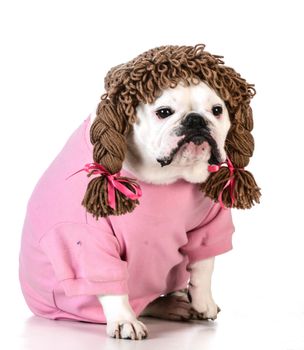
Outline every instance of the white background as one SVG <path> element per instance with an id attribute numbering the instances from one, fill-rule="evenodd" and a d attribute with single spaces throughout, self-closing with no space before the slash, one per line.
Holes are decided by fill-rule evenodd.
<path id="1" fill-rule="evenodd" d="M 256 144 L 255 153 L 248 167 L 262 189 L 261 204 L 248 211 L 234 210 L 234 250 L 217 258 L 213 287 L 215 300 L 223 309 L 215 323 L 185 324 L 145 319 L 150 332 L 150 339 L 136 343 L 137 348 L 216 349 L 267 349 L 304 350 L 304 293 L 303 272 L 304 268 L 303 189 L 303 77 L 303 11 L 299 1 L 142 1 L 78 1 L 56 0 L 24 1 L 6 0 L 0 4 L 0 29 L 1 41 L 0 54 L 1 182 L 0 298 L 1 308 L 0 348 L 6 341 L 6 348 L 13 349 L 89 349 L 134 348 L 134 342 L 106 339 L 105 326 L 63 321 L 51 321 L 33 317 L 23 300 L 18 281 L 18 258 L 21 232 L 27 201 L 37 181 L 72 133 L 96 106 L 103 91 L 103 78 L 108 69 L 127 60 L 152 47 L 168 44 L 190 44 L 205 43 L 207 52 L 224 55 L 225 63 L 236 69 L 249 82 L 255 84 L 257 94 L 252 103 L 255 123 L 254 134 Z"/>

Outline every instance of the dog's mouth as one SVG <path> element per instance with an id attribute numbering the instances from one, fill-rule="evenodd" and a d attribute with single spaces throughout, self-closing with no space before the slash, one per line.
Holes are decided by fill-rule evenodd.
<path id="1" fill-rule="evenodd" d="M 217 144 L 213 137 L 210 135 L 209 131 L 205 129 L 193 131 L 188 131 L 184 133 L 185 137 L 178 141 L 177 145 L 170 153 L 170 155 L 163 158 L 156 160 L 163 166 L 161 167 L 169 165 L 173 161 L 174 157 L 181 148 L 184 145 L 191 142 L 198 146 L 205 142 L 209 144 L 211 148 L 211 155 L 208 161 L 209 164 L 221 164 L 221 159 L 220 152 L 218 148 Z"/>

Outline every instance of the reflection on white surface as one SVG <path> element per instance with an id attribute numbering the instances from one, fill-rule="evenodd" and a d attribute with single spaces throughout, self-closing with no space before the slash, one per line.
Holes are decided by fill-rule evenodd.
<path id="1" fill-rule="evenodd" d="M 141 341 L 120 340 L 109 338 L 106 334 L 105 329 L 106 325 L 61 320 L 57 321 L 49 320 L 34 316 L 32 316 L 25 321 L 22 337 L 24 342 L 24 349 L 29 350 L 42 350 L 65 349 L 70 348 L 74 350 L 87 349 L 93 350 L 98 349 L 108 350 L 111 349 L 122 349 L 126 350 L 130 349 L 154 349 L 163 346 L 177 350 L 190 348 L 193 349 L 201 347 L 207 350 L 209 343 L 216 331 L 217 326 L 217 322 L 199 322 L 195 323 L 171 322 L 149 318 L 139 318 L 147 325 L 149 332 L 149 338 Z"/>
<path id="2" fill-rule="evenodd" d="M 272 313 L 265 317 L 254 312 L 234 313 L 227 312 L 219 317 L 215 322 L 210 321 L 176 322 L 167 321 L 144 317 L 139 319 L 147 325 L 149 332 L 149 338 L 141 341 L 121 340 L 109 338 L 106 334 L 104 325 L 62 320 L 55 321 L 33 316 L 24 321 L 19 344 L 13 349 L 38 350 L 65 350 L 69 349 L 78 350 L 88 349 L 93 350 L 101 349 L 106 350 L 121 349 L 125 350 L 144 349 L 149 350 L 166 349 L 182 350 L 186 349 L 197 350 L 223 349 L 270 350 L 304 350 L 304 315 L 300 313 L 290 313 L 288 318 L 280 318 L 279 314 Z"/>

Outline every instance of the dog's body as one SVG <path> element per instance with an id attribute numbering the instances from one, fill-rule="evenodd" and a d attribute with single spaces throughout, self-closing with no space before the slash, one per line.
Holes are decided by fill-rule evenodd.
<path id="1" fill-rule="evenodd" d="M 211 156 L 211 147 L 202 140 L 197 146 L 191 141 L 184 143 L 173 157 L 171 164 L 165 167 L 160 167 L 159 158 L 169 156 L 163 151 L 176 148 L 174 132 L 188 135 L 187 130 L 193 130 L 193 125 L 185 126 L 184 121 L 196 111 L 195 120 L 199 118 L 207 122 L 218 145 L 223 144 L 222 136 L 229 129 L 229 119 L 226 110 L 221 116 L 221 120 L 210 112 L 213 105 L 225 104 L 202 82 L 199 86 L 179 87 L 165 91 L 161 98 L 152 106 L 138 105 L 138 121 L 128 139 L 128 152 L 124 162 L 122 174 L 135 178 L 140 182 L 143 192 L 140 207 L 132 214 L 112 217 L 110 223 L 120 247 L 121 258 L 129 264 L 128 270 L 130 283 L 134 285 L 137 274 L 138 282 L 137 291 L 130 291 L 135 313 L 129 302 L 129 296 L 116 287 L 115 292 L 96 295 L 102 305 L 104 316 L 107 322 L 107 331 L 110 336 L 116 337 L 140 339 L 146 337 L 146 329 L 143 323 L 137 320 L 138 315 L 147 315 L 169 319 L 216 318 L 217 308 L 212 298 L 211 289 L 211 275 L 213 267 L 213 257 L 209 257 L 215 240 L 229 241 L 214 250 L 217 255 L 231 249 L 230 236 L 233 231 L 229 210 L 220 208 L 219 204 L 203 196 L 196 186 L 207 173 L 208 160 Z M 75 227 L 69 229 L 63 224 L 60 232 L 48 233 L 39 238 L 39 244 L 54 268 L 58 278 L 64 274 L 64 281 L 69 281 L 67 273 L 57 264 L 68 265 L 71 274 L 93 274 L 88 269 L 86 256 L 73 257 L 81 250 L 88 249 L 93 256 L 97 254 Z M 39 192 L 48 192 L 42 196 L 44 202 L 52 203 L 52 199 L 48 199 L 49 192 L 61 192 L 60 201 L 64 207 L 70 207 L 70 196 L 48 182 L 52 172 L 57 176 L 56 185 L 60 180 L 61 176 L 55 161 L 40 181 L 31 200 L 30 208 L 42 206 Z M 105 233 L 102 242 L 96 242 L 97 245 L 103 245 L 110 254 L 110 259 L 104 252 L 100 252 L 100 264 L 106 264 L 120 280 L 123 268 L 112 257 L 117 254 L 113 247 L 116 242 Z M 22 253 L 21 261 L 23 262 L 21 272 L 24 292 L 33 311 L 40 316 L 48 315 L 39 305 L 33 305 L 27 290 L 31 288 L 25 276 L 33 271 L 24 273 L 23 269 L 28 263 Z M 66 303 L 58 298 L 58 293 L 54 290 L 53 295 L 56 304 L 65 314 L 47 312 L 50 317 L 63 318 L 76 317 L 76 310 L 66 310 Z M 154 112 L 164 105 L 176 110 L 175 116 L 160 120 Z M 79 175 L 66 180 L 66 186 L 73 186 L 68 192 L 75 192 L 75 186 L 81 188 L 82 184 L 76 185 L 80 179 Z M 208 258 L 199 261 L 196 256 L 190 257 L 194 264 L 189 264 L 191 249 Z M 214 227 L 224 220 L 228 221 L 223 232 L 216 233 Z M 149 268 L 150 260 L 145 263 L 141 254 L 154 256 L 154 268 Z M 187 293 L 177 291 L 186 289 L 189 277 L 191 282 L 189 291 L 193 302 L 188 301 Z M 72 296 L 82 292 L 65 285 L 64 290 Z M 201 236 L 207 245 L 203 251 L 195 241 Z M 88 131 L 94 122 L 94 114 L 86 122 L 92 124 L 86 126 L 87 144 L 89 136 Z M 66 148 L 72 142 L 71 151 L 80 153 L 74 144 L 80 141 L 68 141 Z M 142 267 L 150 270 L 150 282 L 145 281 L 146 271 L 141 271 Z M 38 281 L 39 276 L 32 275 L 29 279 L 33 284 L 33 279 L 37 278 L 36 285 L 44 284 Z M 106 221 L 99 229 L 109 232 Z M 64 166 L 65 177 L 73 171 Z M 66 221 L 76 221 L 66 212 Z M 218 146 L 223 160 L 225 156 L 222 146 Z M 209 225 L 211 220 L 211 228 L 204 229 L 203 222 Z M 91 316 L 91 321 L 102 321 L 102 319 Z M 87 223 L 96 226 L 89 216 Z M 71 257 L 63 255 L 65 250 L 70 252 Z M 107 274 L 103 271 L 102 278 L 111 278 Z M 48 211 L 53 212 L 57 210 L 52 205 Z M 88 313 L 84 311 L 85 319 L 90 320 Z M 80 272 L 77 271 L 76 263 L 85 265 L 79 266 Z M 57 159 L 67 158 L 67 155 L 60 155 Z M 206 230 L 210 231 L 211 238 L 206 236 Z M 76 242 L 72 248 L 69 239 Z M 38 226 L 38 217 L 35 222 L 30 224 Z M 103 286 L 103 290 L 115 290 Z M 168 296 L 159 298 L 162 293 Z M 69 162 L 74 163 L 70 155 Z M 85 301 L 81 301 L 85 310 Z M 61 241 L 57 242 L 59 233 Z M 222 216 L 227 219 L 217 219 Z M 99 274 L 97 267 L 95 274 Z"/>
<path id="2" fill-rule="evenodd" d="M 211 280 L 215 256 L 231 249 L 231 237 L 234 229 L 229 208 L 223 208 L 221 198 L 220 203 L 203 195 L 200 185 L 208 181 L 210 165 L 217 168 L 227 159 L 226 146 L 228 133 L 232 126 L 230 113 L 239 102 L 232 101 L 228 108 L 218 92 L 200 78 L 195 78 L 181 66 L 181 77 L 190 74 L 188 78 L 178 78 L 178 84 L 172 83 L 163 74 L 169 69 L 160 59 L 168 60 L 163 47 L 152 51 L 150 60 L 143 54 L 144 65 L 135 60 L 125 66 L 126 72 L 119 66 L 110 71 L 105 83 L 108 93 L 96 110 L 72 136 L 38 183 L 29 202 L 20 255 L 20 280 L 27 303 L 35 314 L 54 319 L 70 319 L 107 323 L 107 334 L 117 338 L 144 339 L 147 335 L 146 326 L 138 320 L 138 316 L 150 316 L 174 320 L 215 319 L 219 310 L 212 297 Z M 202 58 L 201 65 L 207 62 L 201 48 L 168 47 L 168 57 L 172 55 L 174 69 L 170 77 L 174 82 L 178 66 L 176 57 L 181 54 L 180 60 L 186 64 L 184 50 L 189 57 L 189 69 L 195 66 L 194 59 Z M 93 152 L 93 159 L 107 166 L 94 168 L 90 176 L 97 170 L 103 175 L 92 179 L 82 202 L 87 211 L 80 206 L 81 194 L 88 182 L 78 174 L 79 164 L 90 163 Z M 138 74 L 144 73 L 143 66 L 150 73 L 155 60 L 156 73 L 152 76 L 156 79 L 158 73 L 161 77 L 158 84 L 168 86 L 160 91 L 147 84 L 148 95 L 144 96 L 142 82 L 136 92 L 133 85 L 138 81 L 147 83 L 147 74 L 141 79 Z M 243 81 L 229 68 L 226 82 L 233 92 Z M 228 180 L 225 176 L 210 187 L 211 189 L 229 186 L 233 169 L 230 161 Z M 131 179 L 136 179 L 142 190 L 139 207 L 134 209 L 139 193 Z M 227 102 L 228 91 L 215 75 L 215 86 L 220 86 Z M 250 95 L 248 85 L 241 90 L 248 102 Z M 243 146 L 239 135 L 237 149 L 241 154 Z M 245 115 L 251 117 L 249 107 L 245 104 Z M 251 145 L 247 137 L 244 155 Z M 118 182 L 117 178 L 121 179 L 120 190 L 115 191 Z M 248 199 L 242 194 L 242 199 L 248 208 Z M 212 64 L 219 63 L 210 54 Z M 257 196 L 254 187 L 249 196 Z M 239 99 L 241 94 L 234 93 L 233 98 Z M 227 169 L 222 169 L 221 174 L 227 174 Z M 206 70 L 210 80 L 213 75 Z M 235 147 L 232 139 L 228 145 Z M 237 205 L 243 205 L 237 197 Z M 238 153 L 232 148 L 235 158 Z M 104 216 L 97 222 L 93 219 Z M 241 183 L 249 184 L 251 179 Z M 134 68 L 138 62 L 140 69 Z M 134 103 L 134 95 L 139 100 Z"/>

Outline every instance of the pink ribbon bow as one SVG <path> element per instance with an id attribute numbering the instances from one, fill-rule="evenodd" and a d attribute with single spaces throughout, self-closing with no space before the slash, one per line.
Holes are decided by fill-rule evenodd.
<path id="1" fill-rule="evenodd" d="M 127 197 L 133 200 L 139 198 L 142 194 L 141 188 L 135 183 L 131 183 L 127 180 L 120 177 L 120 172 L 115 174 L 111 174 L 108 170 L 98 163 L 94 162 L 95 163 L 91 163 L 85 164 L 85 167 L 72 174 L 66 178 L 66 180 L 72 176 L 82 171 L 88 172 L 92 171 L 92 174 L 96 174 L 105 175 L 108 181 L 108 203 L 111 208 L 115 209 L 116 207 L 115 188 L 122 193 Z M 126 187 L 123 183 L 127 183 L 134 189 L 134 193 Z"/>
<path id="2" fill-rule="evenodd" d="M 224 204 L 222 200 L 222 196 L 225 189 L 229 186 L 230 186 L 229 191 L 231 199 L 231 208 L 233 205 L 235 200 L 234 195 L 234 190 L 235 182 L 234 173 L 235 169 L 232 163 L 228 157 L 227 157 L 226 161 L 223 162 L 218 165 L 209 165 L 208 167 L 208 171 L 214 173 L 212 172 L 217 172 L 221 167 L 223 164 L 227 164 L 230 173 L 230 177 L 223 188 L 219 195 L 218 199 L 222 208 L 227 209 Z M 239 170 L 244 170 L 243 168 Z"/>

